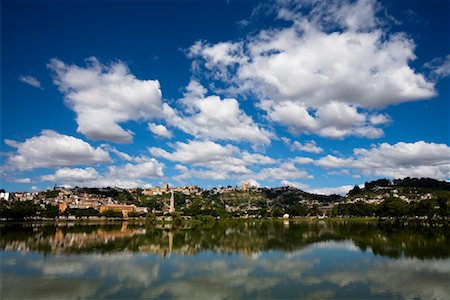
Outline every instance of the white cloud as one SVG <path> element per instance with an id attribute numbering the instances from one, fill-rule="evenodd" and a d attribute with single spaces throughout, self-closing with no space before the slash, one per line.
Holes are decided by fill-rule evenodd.
<path id="1" fill-rule="evenodd" d="M 363 170 L 368 170 L 376 175 L 394 177 L 428 177 L 444 179 L 449 178 L 450 172 L 450 147 L 444 144 L 428 143 L 421 141 L 413 143 L 406 143 L 402 142 L 392 145 L 387 143 L 383 143 L 376 147 L 369 149 L 355 149 L 354 152 L 356 159 L 354 166 Z"/>
<path id="2" fill-rule="evenodd" d="M 206 179 L 221 180 L 233 178 L 241 181 L 256 180 L 274 180 L 304 178 L 314 178 L 305 171 L 297 168 L 293 162 L 281 162 L 264 155 L 256 153 L 250 153 L 247 151 L 242 151 L 238 148 L 229 144 L 224 146 L 210 141 L 190 141 L 187 143 L 178 142 L 174 145 L 175 151 L 169 152 L 161 148 L 149 147 L 149 151 L 153 156 L 184 164 L 189 164 L 195 167 L 188 167 L 184 165 L 177 165 L 176 169 L 181 173 L 175 178 L 179 180 L 194 177 Z M 250 167 L 259 166 L 270 165 L 277 164 L 279 166 L 254 169 Z"/>
<path id="3" fill-rule="evenodd" d="M 40 89 L 42 89 L 41 82 L 39 80 L 32 76 L 20 76 L 18 79 L 22 82 L 27 84 L 33 87 Z"/>
<path id="4" fill-rule="evenodd" d="M 310 141 L 303 144 L 302 144 L 297 141 L 295 141 L 292 146 L 301 151 L 303 151 L 313 153 L 319 153 L 323 152 L 323 148 L 322 148 L 318 146 L 317 145 L 315 141 Z"/>
<path id="5" fill-rule="evenodd" d="M 277 167 L 266 168 L 262 169 L 259 173 L 255 174 L 253 177 L 258 180 L 288 180 L 292 179 L 305 178 L 310 179 L 314 177 L 305 171 L 297 168 L 294 163 L 290 162 L 283 162 Z"/>
<path id="6" fill-rule="evenodd" d="M 126 64 L 122 62 L 117 62 L 107 66 L 100 63 L 94 56 L 86 60 L 88 64 L 85 68 L 74 65 L 68 65 L 57 59 L 52 59 L 49 66 L 54 73 L 54 82 L 64 94 L 67 105 L 77 113 L 78 131 L 93 140 L 105 140 L 120 143 L 128 143 L 132 141 L 133 133 L 123 128 L 118 124 L 131 120 L 139 120 L 159 117 L 162 112 L 161 90 L 158 80 L 139 80 L 130 72 Z"/>
<path id="7" fill-rule="evenodd" d="M 153 133 L 159 136 L 167 138 L 171 138 L 173 136 L 171 132 L 163 125 L 161 124 L 149 123 L 148 126 L 149 130 Z"/>
<path id="8" fill-rule="evenodd" d="M 364 174 L 370 174 L 395 178 L 414 177 L 428 177 L 440 179 L 448 179 L 450 172 L 450 147 L 444 144 L 429 143 L 422 141 L 412 143 L 400 142 L 392 145 L 384 142 L 369 149 L 358 148 L 354 149 L 352 157 L 342 158 L 331 155 L 326 156 L 313 162 L 316 165 L 326 168 L 352 168 L 361 170 Z"/>
<path id="9" fill-rule="evenodd" d="M 290 131 L 296 133 L 300 133 L 303 131 L 308 132 L 312 132 L 316 131 L 318 127 L 317 120 L 308 112 L 307 107 L 301 104 L 298 104 L 291 101 L 287 101 L 276 104 L 268 100 L 263 107 L 267 112 L 270 119 L 274 121 L 289 127 Z"/>
<path id="10" fill-rule="evenodd" d="M 65 166 L 80 165 L 87 165 L 101 163 L 107 163 L 111 161 L 109 154 L 99 147 L 95 148 L 83 140 L 71 136 L 63 135 L 51 130 L 43 130 L 40 135 L 27 139 L 23 142 L 19 142 L 10 140 L 5 140 L 6 144 L 17 149 L 16 153 L 10 154 L 7 160 L 7 164 L 11 169 L 26 170 L 31 170 L 37 168 L 49 168 Z"/>
<path id="11" fill-rule="evenodd" d="M 56 181 L 60 183 L 68 184 L 76 182 L 78 183 L 91 181 L 96 179 L 99 177 L 99 173 L 94 169 L 90 167 L 86 168 L 62 168 L 57 170 L 54 174 L 41 176 L 41 181 L 50 181 L 54 182 Z"/>
<path id="12" fill-rule="evenodd" d="M 13 180 L 13 182 L 18 183 L 26 184 L 27 183 L 31 183 L 31 179 L 29 178 L 17 178 Z"/>
<path id="13" fill-rule="evenodd" d="M 163 170 L 164 165 L 152 158 L 144 157 L 146 158 L 142 162 L 133 164 L 129 163 L 117 166 L 109 166 L 107 172 L 100 173 L 96 170 L 92 168 L 63 168 L 59 169 L 53 174 L 46 175 L 39 177 L 43 181 L 48 181 L 53 182 L 67 186 L 100 187 L 115 186 L 125 188 L 144 187 L 151 186 L 143 179 L 154 178 L 159 178 L 164 175 Z"/>
<path id="14" fill-rule="evenodd" d="M 188 143 L 178 142 L 175 143 L 175 151 L 171 153 L 168 152 L 163 149 L 155 147 L 149 147 L 149 151 L 153 156 L 160 157 L 173 161 L 176 161 L 181 163 L 196 164 L 208 164 L 214 162 L 221 161 L 239 151 L 237 147 L 230 145 L 223 146 L 211 141 L 189 141 Z"/>
<path id="15" fill-rule="evenodd" d="M 391 120 L 389 116 L 384 114 L 375 114 L 371 116 L 370 117 L 370 123 L 374 125 L 377 125 L 389 123 Z"/>
<path id="16" fill-rule="evenodd" d="M 336 194 L 341 195 L 345 195 L 355 186 L 347 185 L 335 187 L 329 187 L 315 188 L 303 183 L 297 182 L 293 182 L 286 180 L 282 180 L 281 183 L 282 186 L 288 186 L 292 187 L 311 193 L 316 194 L 327 195 Z"/>
<path id="17" fill-rule="evenodd" d="M 321 167 L 328 168 L 338 168 L 350 166 L 354 163 L 354 159 L 350 158 L 344 159 L 346 158 L 340 158 L 332 155 L 328 155 L 326 156 L 314 161 L 314 165 L 315 164 Z"/>
<path id="18" fill-rule="evenodd" d="M 233 178 L 252 175 L 252 171 L 248 167 L 254 165 L 267 165 L 277 163 L 272 158 L 256 153 L 250 153 L 247 151 L 242 151 L 235 146 L 229 144 L 223 145 L 210 141 L 189 141 L 188 143 L 176 142 L 174 146 L 174 151 L 169 152 L 161 148 L 153 147 L 148 148 L 149 152 L 154 156 L 163 158 L 175 162 L 183 164 L 188 164 L 194 166 L 190 168 L 184 165 L 177 164 L 176 168 L 180 173 L 176 179 L 183 179 L 195 177 L 213 179 L 217 180 Z"/>
<path id="19" fill-rule="evenodd" d="M 107 144 L 102 144 L 101 147 L 106 151 L 108 151 L 115 154 L 116 155 L 120 158 L 127 161 L 133 161 L 135 158 L 126 153 L 122 152 L 111 146 Z"/>
<path id="20" fill-rule="evenodd" d="M 248 43 L 251 58 L 250 63 L 242 65 L 237 73 L 240 79 L 266 84 L 274 89 L 270 92 L 281 99 L 304 103 L 309 106 L 315 107 L 335 101 L 339 101 L 364 107 L 382 107 L 386 105 L 431 97 L 435 94 L 433 84 L 426 81 L 424 77 L 409 67 L 408 62 L 414 59 L 414 43 L 403 34 L 389 34 L 379 29 L 356 32 L 352 30 L 330 32 L 322 31 L 319 24 L 310 21 L 296 19 L 291 27 L 279 30 L 263 31 Z M 356 6 L 362 1 L 356 1 Z"/>
<path id="21" fill-rule="evenodd" d="M 299 164 L 309 164 L 313 162 L 314 160 L 312 158 L 306 157 L 295 157 L 292 161 Z"/>
<path id="22" fill-rule="evenodd" d="M 187 133 L 199 138 L 214 140 L 249 141 L 256 144 L 269 144 L 273 134 L 262 128 L 257 125 L 250 116 L 240 109 L 238 101 L 232 98 L 228 98 L 222 99 L 218 96 L 205 96 L 206 89 L 197 82 L 192 79 L 190 83 L 187 87 L 184 96 L 179 102 L 183 107 L 185 114 L 176 111 L 168 106 L 164 107 L 166 118 L 166 122 L 173 126 L 177 127 Z"/>
<path id="23" fill-rule="evenodd" d="M 342 26 L 346 28 L 350 31 L 355 31 L 367 29 L 373 29 L 378 22 L 378 21 L 375 15 L 377 8 L 374 0 L 361 0 L 353 3 L 345 1 L 337 1 L 329 6 L 328 6 L 330 17 L 334 17 L 335 21 L 339 22 Z"/>
<path id="24" fill-rule="evenodd" d="M 290 139 L 286 138 L 282 138 L 283 142 L 292 150 L 295 151 L 295 150 L 313 153 L 319 153 L 323 152 L 323 148 L 319 147 L 315 141 L 311 140 L 304 143 L 303 144 L 295 140 L 292 144 Z"/>
<path id="25" fill-rule="evenodd" d="M 154 159 L 148 159 L 148 160 L 140 163 L 134 164 L 128 163 L 124 165 L 120 166 L 112 166 L 108 167 L 108 171 L 110 176 L 116 177 L 133 178 L 148 178 L 163 177 L 163 164 Z"/>
<path id="26" fill-rule="evenodd" d="M 428 62 L 424 65 L 427 68 L 431 69 L 431 73 L 430 74 L 433 79 L 439 79 L 450 76 L 450 54 L 448 55 L 440 58 L 436 58 Z"/>
<path id="27" fill-rule="evenodd" d="M 346 195 L 350 190 L 354 188 L 354 186 L 350 185 L 342 185 L 344 186 L 332 187 L 315 188 L 309 187 L 304 190 L 310 193 L 326 195 L 336 194 L 341 195 Z"/>
<path id="28" fill-rule="evenodd" d="M 286 186 L 295 188 L 300 189 L 302 190 L 307 188 L 309 186 L 306 184 L 298 182 L 294 182 L 286 180 L 282 180 L 281 183 L 282 186 Z"/>
<path id="29" fill-rule="evenodd" d="M 214 70 L 213 77 L 218 77 L 227 76 L 229 68 L 233 68 L 237 64 L 246 62 L 243 53 L 243 43 L 221 42 L 211 45 L 201 41 L 198 41 L 188 49 L 187 53 L 189 58 L 202 57 L 204 60 L 205 67 L 210 70 Z M 197 66 L 193 63 L 193 69 Z"/>
<path id="30" fill-rule="evenodd" d="M 244 94 L 251 93 L 261 100 L 259 107 L 265 110 L 271 120 L 286 126 L 294 133 L 311 133 L 333 138 L 341 138 L 352 135 L 370 138 L 377 138 L 383 135 L 382 129 L 373 127 L 387 122 L 376 114 L 370 117 L 366 110 L 379 109 L 390 105 L 430 98 L 436 95 L 434 84 L 410 67 L 409 63 L 415 59 L 414 43 L 405 33 L 390 33 L 376 15 L 380 9 L 375 1 L 359 0 L 354 2 L 346 1 L 336 1 L 331 4 L 327 1 L 286 1 L 278 2 L 278 17 L 291 21 L 291 25 L 283 28 L 275 28 L 264 30 L 237 43 L 225 42 L 216 44 L 196 43 L 195 48 L 190 54 L 197 64 L 203 63 L 206 70 L 219 76 L 229 86 L 229 91 Z M 237 49 L 226 61 L 234 66 L 225 68 L 220 61 L 228 51 L 214 51 L 215 47 L 223 49 Z"/>
<path id="31" fill-rule="evenodd" d="M 367 114 L 359 112 L 355 106 L 335 101 L 324 105 L 316 109 L 309 108 L 301 104 L 290 101 L 286 101 L 276 104 L 271 104 L 267 101 L 265 109 L 272 120 L 288 127 L 291 132 L 295 134 L 306 133 L 313 133 L 324 137 L 335 138 L 343 138 L 347 136 L 358 136 L 370 138 L 377 138 L 383 135 L 383 130 L 372 126 L 382 124 L 381 114 L 376 114 L 367 118 Z M 378 124 L 368 123 L 373 120 Z"/>

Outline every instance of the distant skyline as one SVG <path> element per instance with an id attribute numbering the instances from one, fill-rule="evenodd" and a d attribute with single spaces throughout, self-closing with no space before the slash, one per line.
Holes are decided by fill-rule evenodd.
<path id="1" fill-rule="evenodd" d="M 237 185 L 247 182 L 270 187 L 289 185 L 314 193 L 345 193 L 355 185 L 379 178 L 428 177 L 443 180 L 450 180 L 450 110 L 449 106 L 450 44 L 449 1 L 372 1 L 368 0 L 308 1 L 97 1 L 1 1 L 1 187 L 9 191 L 43 190 L 54 185 L 97 187 L 111 186 L 130 187 L 195 185 L 205 188 L 216 186 Z"/>

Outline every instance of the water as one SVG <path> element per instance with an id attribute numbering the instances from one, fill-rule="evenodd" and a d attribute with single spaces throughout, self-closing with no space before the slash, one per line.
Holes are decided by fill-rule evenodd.
<path id="1" fill-rule="evenodd" d="M 367 299 L 403 298 L 408 299 L 450 299 L 450 237 L 448 228 L 442 227 L 368 223 L 320 222 L 309 223 L 265 222 L 221 222 L 189 228 L 168 228 L 122 223 L 111 225 L 83 225 L 65 224 L 46 226 L 35 224 L 1 226 L 1 252 L 1 299 L 144 298 L 218 299 L 254 298 Z"/>

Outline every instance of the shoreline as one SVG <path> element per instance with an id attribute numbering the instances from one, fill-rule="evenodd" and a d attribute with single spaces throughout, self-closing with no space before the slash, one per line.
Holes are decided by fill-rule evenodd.
<path id="1" fill-rule="evenodd" d="M 217 223 L 227 223 L 270 222 L 290 223 L 294 224 L 299 223 L 315 223 L 322 222 L 326 223 L 343 222 L 353 222 L 357 223 L 362 222 L 367 223 L 399 223 L 407 225 L 410 224 L 424 224 L 422 225 L 438 224 L 444 226 L 450 226 L 449 219 L 430 219 L 408 218 L 388 218 L 366 217 L 331 217 L 327 218 L 311 217 L 301 217 L 285 219 L 281 218 L 227 218 L 217 219 L 212 217 L 210 218 L 194 218 L 178 222 L 172 221 L 150 221 L 144 218 L 91 218 L 69 219 L 47 219 L 25 220 L 0 220 L 0 226 L 25 224 L 56 225 L 112 225 L 126 223 L 139 226 L 172 224 L 176 226 L 189 225 L 202 225 Z"/>

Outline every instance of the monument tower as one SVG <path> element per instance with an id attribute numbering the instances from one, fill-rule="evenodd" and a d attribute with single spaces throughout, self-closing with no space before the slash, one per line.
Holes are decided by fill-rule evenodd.
<path id="1" fill-rule="evenodd" d="M 173 190 L 171 190 L 170 205 L 169 213 L 173 213 L 175 212 L 174 199 L 174 195 Z"/>

